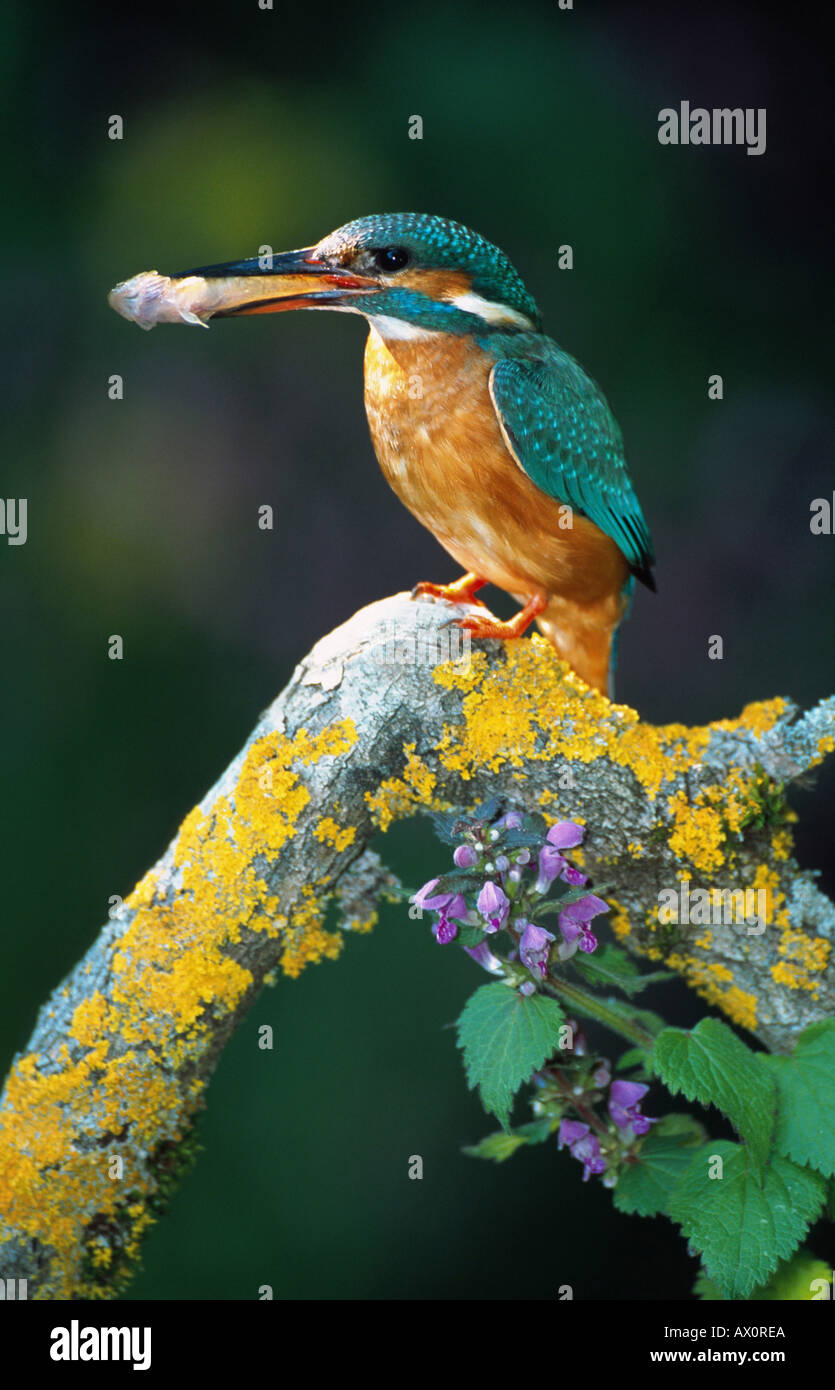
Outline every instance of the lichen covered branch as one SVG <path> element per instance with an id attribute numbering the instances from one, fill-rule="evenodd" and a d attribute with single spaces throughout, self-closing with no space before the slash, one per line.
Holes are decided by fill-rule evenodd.
<path id="1" fill-rule="evenodd" d="M 375 833 L 418 811 L 472 805 L 500 792 L 515 806 L 586 823 L 582 868 L 613 887 L 611 927 L 629 950 L 677 970 L 698 993 L 774 1050 L 787 1050 L 798 1030 L 833 1012 L 835 909 L 794 861 L 785 787 L 835 749 L 835 699 L 802 715 L 784 698 L 751 705 L 739 717 L 700 728 L 654 727 L 585 686 L 541 639 L 481 644 L 449 661 L 449 605 L 401 595 L 368 607 L 316 645 L 262 719 L 240 755 L 183 823 L 171 847 L 108 922 L 83 960 L 42 1009 L 28 1049 L 16 1059 L 0 1105 L 0 1253 L 4 1275 L 29 1279 L 30 1297 L 110 1297 L 124 1279 L 142 1237 L 189 1156 L 191 1127 L 217 1057 L 271 971 L 295 976 L 310 962 L 339 955 L 345 930 L 369 930 L 379 901 L 398 886 L 368 846 Z M 756 894 L 756 921 L 729 920 L 716 907 L 745 889 Z"/>

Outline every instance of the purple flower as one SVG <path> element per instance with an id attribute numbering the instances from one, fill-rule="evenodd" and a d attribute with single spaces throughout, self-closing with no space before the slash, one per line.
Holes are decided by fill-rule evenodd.
<path id="1" fill-rule="evenodd" d="M 587 953 L 593 952 L 597 946 L 597 940 L 588 926 L 589 921 L 594 917 L 610 910 L 604 900 L 591 893 L 570 904 L 559 913 L 558 921 L 564 944 L 560 951 L 561 959 L 567 959 L 578 948 Z"/>
<path id="2" fill-rule="evenodd" d="M 520 948 L 519 952 L 522 963 L 533 973 L 545 978 L 550 945 L 555 939 L 554 935 L 533 923 L 519 919 L 516 926 L 524 928 L 520 943 Z"/>
<path id="3" fill-rule="evenodd" d="M 582 885 L 586 883 L 587 878 L 571 865 L 560 851 L 577 846 L 583 838 L 583 828 L 569 821 L 563 821 L 552 826 L 547 834 L 545 843 L 539 853 L 539 873 L 534 892 L 546 893 L 554 879 L 559 876 L 572 885 Z"/>
<path id="4" fill-rule="evenodd" d="M 571 1147 L 572 1156 L 584 1164 L 583 1179 L 585 1183 L 591 1174 L 600 1175 L 606 1171 L 607 1164 L 600 1152 L 599 1142 L 596 1136 L 590 1134 Z"/>
<path id="5" fill-rule="evenodd" d="M 522 824 L 522 816 L 520 812 L 511 811 L 497 821 L 494 828 L 520 829 Z"/>
<path id="6" fill-rule="evenodd" d="M 437 877 L 425 884 L 414 896 L 414 902 L 418 907 L 440 912 L 444 917 L 453 917 L 461 921 L 465 920 L 467 912 L 467 906 L 463 894 L 443 893 L 432 895 L 431 891 L 439 881 Z"/>
<path id="7" fill-rule="evenodd" d="M 529 997 L 534 993 L 536 987 L 532 981 L 526 981 L 519 986 L 519 993 L 524 996 Z"/>
<path id="8" fill-rule="evenodd" d="M 468 909 L 463 895 L 459 893 L 449 893 L 431 894 L 431 891 L 440 880 L 435 878 L 424 885 L 414 896 L 414 901 L 417 906 L 438 912 L 445 918 L 451 917 L 463 922 L 466 918 Z"/>
<path id="9" fill-rule="evenodd" d="M 449 919 L 453 918 L 462 923 L 466 920 L 468 911 L 466 902 L 462 894 L 444 893 L 432 894 L 432 890 L 440 880 L 436 878 L 427 882 L 414 896 L 414 902 L 421 909 L 426 908 L 439 914 L 431 929 L 440 944 L 447 944 L 457 936 L 457 925 Z"/>
<path id="10" fill-rule="evenodd" d="M 589 1132 L 589 1125 L 577 1121 L 562 1119 L 558 1133 L 558 1148 L 560 1151 L 565 1143 L 570 1147 Z"/>
<path id="11" fill-rule="evenodd" d="M 573 1157 L 583 1163 L 583 1182 L 587 1181 L 590 1175 L 599 1175 L 606 1171 L 606 1161 L 600 1153 L 599 1142 L 596 1136 L 591 1133 L 588 1125 L 575 1121 L 563 1120 L 560 1126 L 557 1146 L 562 1149 L 563 1143 L 567 1144 Z"/>
<path id="12" fill-rule="evenodd" d="M 595 1068 L 592 1074 L 592 1078 L 596 1086 L 602 1089 L 608 1085 L 611 1079 L 611 1073 L 607 1062 L 603 1061 Z"/>
<path id="13" fill-rule="evenodd" d="M 609 911 L 609 905 L 602 899 L 593 893 L 590 893 L 571 904 L 564 910 L 576 916 L 579 921 L 588 921 L 596 916 Z"/>
<path id="14" fill-rule="evenodd" d="M 549 843 L 558 849 L 562 849 L 576 847 L 583 840 L 584 828 L 570 821 L 563 821 L 557 823 L 549 829 L 546 838 Z"/>
<path id="15" fill-rule="evenodd" d="M 622 1080 L 616 1080 L 610 1086 L 608 1107 L 611 1117 L 619 1128 L 625 1130 L 630 1127 L 636 1137 L 646 1134 L 657 1120 L 640 1114 L 640 1102 L 649 1090 L 648 1086 L 639 1083 Z"/>
<path id="16" fill-rule="evenodd" d="M 423 885 L 414 896 L 414 901 L 417 906 L 432 908 L 433 902 L 428 898 L 431 891 L 439 881 L 439 877 L 436 877 Z"/>
<path id="17" fill-rule="evenodd" d="M 465 948 L 466 953 L 470 956 L 480 965 L 486 970 L 492 973 L 499 973 L 502 969 L 501 962 L 492 954 L 486 941 L 481 941 L 478 946 L 471 948 Z"/>
<path id="18" fill-rule="evenodd" d="M 493 882 L 488 880 L 482 887 L 477 900 L 477 909 L 487 923 L 486 930 L 490 932 L 495 932 L 503 926 L 508 914 L 510 906 L 509 900 L 501 888 Z"/>
<path id="19" fill-rule="evenodd" d="M 592 953 L 597 947 L 598 941 L 586 923 L 577 923 L 573 918 L 569 918 L 565 912 L 559 915 L 559 926 L 564 941 L 559 948 L 559 956 L 561 960 L 567 960 L 579 949 L 587 953 Z"/>
<path id="20" fill-rule="evenodd" d="M 456 866 L 460 868 L 469 868 L 474 866 L 478 861 L 479 857 L 474 848 L 467 844 L 461 844 L 454 851 L 453 859 Z"/>
<path id="21" fill-rule="evenodd" d="M 554 847 L 546 843 L 540 851 L 538 860 L 539 872 L 534 891 L 541 894 L 546 894 L 553 880 L 557 877 L 568 867 L 568 862 L 562 854 Z"/>

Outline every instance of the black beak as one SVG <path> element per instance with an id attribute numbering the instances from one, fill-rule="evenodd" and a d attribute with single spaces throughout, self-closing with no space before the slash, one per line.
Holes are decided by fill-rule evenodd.
<path id="1" fill-rule="evenodd" d="M 355 274 L 318 259 L 315 246 L 239 261 L 201 267 L 169 276 L 147 271 L 113 287 L 108 301 L 117 312 L 147 329 L 159 323 L 183 321 L 205 325 L 209 318 L 276 312 L 298 308 L 340 307 L 379 288 L 377 280 Z"/>
<path id="2" fill-rule="evenodd" d="M 199 277 L 207 282 L 217 307 L 212 309 L 212 317 L 220 317 L 281 311 L 299 307 L 334 305 L 379 288 L 374 279 L 354 274 L 317 259 L 315 246 L 279 253 L 268 253 L 261 257 L 191 269 L 171 277 L 174 282 L 191 277 Z"/>

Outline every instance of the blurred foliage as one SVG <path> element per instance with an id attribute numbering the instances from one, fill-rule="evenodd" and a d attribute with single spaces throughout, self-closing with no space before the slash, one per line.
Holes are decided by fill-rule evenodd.
<path id="1" fill-rule="evenodd" d="M 712 0 L 685 15 L 665 5 L 525 3 L 511 7 L 484 0 L 328 14 L 279 5 L 146 4 L 141 11 L 48 3 L 0 11 L 0 76 L 8 110 L 4 220 L 3 495 L 29 497 L 28 544 L 1 548 L 6 804 L 3 868 L 7 925 L 0 1030 L 4 1060 L 26 1040 L 37 1006 L 92 938 L 114 893 L 126 894 L 231 756 L 312 641 L 370 600 L 455 569 L 385 487 L 369 445 L 361 398 L 361 324 L 345 315 L 285 315 L 143 334 L 108 311 L 109 285 L 144 268 L 171 270 L 310 242 L 357 214 L 411 208 L 445 213 L 476 227 L 506 249 L 543 307 L 549 331 L 601 381 L 617 413 L 658 553 L 659 596 L 640 593 L 621 643 L 619 694 L 652 719 L 702 720 L 735 713 L 745 700 L 782 692 L 809 701 L 831 686 L 832 544 L 808 532 L 809 501 L 832 490 L 828 419 L 830 320 L 819 279 L 829 260 L 818 190 L 828 149 L 822 48 L 809 25 Z M 266 994 L 222 1061 L 201 1129 L 206 1151 L 147 1246 L 147 1271 L 131 1292 L 146 1298 L 251 1298 L 265 1282 L 281 1297 L 550 1297 L 566 1282 L 583 1298 L 689 1296 L 693 1269 L 665 1223 L 627 1221 L 591 1183 L 580 1198 L 570 1159 L 543 1145 L 497 1171 L 458 1152 L 485 1132 L 485 1117 L 464 1088 L 448 1022 L 458 1014 L 474 968 L 392 907 L 374 936 L 349 941 L 343 959 Z M 681 100 L 768 108 L 768 153 L 659 147 L 656 112 Z M 835 778 L 828 771 L 799 802 L 804 862 L 824 863 Z M 400 827 L 382 847 L 407 881 L 422 881 L 438 858 L 426 827 Z M 254 1031 L 265 1020 L 278 1028 L 275 1054 L 257 1051 Z M 273 534 L 256 529 L 256 507 L 269 501 L 277 513 Z M 677 1021 L 694 1021 L 701 1008 L 680 989 Z M 424 1155 L 424 1182 L 405 1179 L 409 1153 Z M 107 636 L 124 635 L 125 661 L 106 660 Z M 725 401 L 707 401 L 707 376 L 724 375 Z M 575 271 L 557 270 L 556 248 L 570 242 Z M 724 661 L 706 659 L 711 633 L 725 636 Z M 124 116 L 125 140 L 107 140 L 107 117 Z M 111 373 L 125 377 L 124 402 L 106 396 Z M 406 138 L 410 114 L 423 115 L 424 140 Z M 605 1231 L 606 1261 L 594 1247 L 593 1231 Z"/>

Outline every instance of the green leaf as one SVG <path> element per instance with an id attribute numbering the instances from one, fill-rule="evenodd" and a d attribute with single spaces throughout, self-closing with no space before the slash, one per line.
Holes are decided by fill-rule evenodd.
<path id="1" fill-rule="evenodd" d="M 435 836 L 445 844 L 456 844 L 460 841 L 464 819 L 463 815 L 458 813 L 429 813 L 428 817 L 432 824 Z"/>
<path id="2" fill-rule="evenodd" d="M 724 1298 L 746 1299 L 753 1289 L 765 1283 L 780 1262 L 792 1254 L 819 1213 L 826 1192 L 821 1175 L 774 1154 L 760 1183 L 753 1170 L 751 1149 L 723 1140 L 707 1143 L 696 1153 L 673 1191 L 668 1212 L 693 1247 L 701 1253 L 706 1273 L 719 1287 Z M 711 1164 L 719 1157 L 723 1163 L 722 1177 L 710 1178 Z"/>
<path id="3" fill-rule="evenodd" d="M 474 875 L 472 870 L 454 868 L 439 877 L 429 896 L 432 897 L 443 894 L 464 894 L 468 891 L 473 890 L 476 886 L 480 887 L 484 880 L 484 875 Z M 427 908 L 426 911 L 433 910 Z"/>
<path id="4" fill-rule="evenodd" d="M 662 1134 L 668 1137 L 676 1136 L 685 1141 L 689 1138 L 692 1143 L 701 1143 L 706 1142 L 708 1136 L 703 1125 L 691 1114 L 679 1112 L 673 1112 L 663 1117 L 651 1132 L 655 1134 Z"/>
<path id="5" fill-rule="evenodd" d="M 760 1058 L 777 1083 L 779 1104 L 774 1142 L 778 1151 L 800 1163 L 807 1163 L 827 1176 L 835 1176 L 835 1020 L 829 1019 L 810 1026 L 800 1035 L 791 1056 L 764 1056 Z"/>
<path id="6" fill-rule="evenodd" d="M 462 947 L 469 948 L 473 948 L 479 945 L 484 938 L 484 932 L 482 927 L 474 925 L 463 925 L 459 927 L 457 936 L 455 939 Z"/>
<path id="7" fill-rule="evenodd" d="M 477 1145 L 464 1147 L 461 1151 L 466 1155 L 496 1162 L 504 1162 L 520 1147 L 525 1145 L 526 1139 L 513 1132 L 498 1131 L 484 1137 Z"/>
<path id="8" fill-rule="evenodd" d="M 470 1156 L 502 1162 L 512 1155 L 520 1146 L 544 1142 L 550 1135 L 556 1123 L 546 1116 L 518 1127 L 510 1131 L 499 1131 L 486 1136 L 476 1145 L 463 1148 L 462 1152 Z"/>
<path id="9" fill-rule="evenodd" d="M 689 1032 L 674 1028 L 666 1028 L 656 1040 L 652 1061 L 653 1069 L 673 1093 L 682 1093 L 690 1100 L 714 1105 L 726 1115 L 750 1148 L 756 1171 L 761 1177 L 770 1150 L 776 1105 L 776 1088 L 758 1058 L 724 1023 L 712 1018 L 703 1018 L 695 1029 Z"/>
<path id="10" fill-rule="evenodd" d="M 695 1148 L 705 1141 L 705 1131 L 697 1121 L 687 1115 L 672 1114 L 663 1118 L 643 1140 L 635 1162 L 622 1169 L 613 1196 L 615 1207 L 624 1212 L 647 1216 L 666 1211 L 673 1190 L 678 1180 L 691 1163 Z"/>
<path id="11" fill-rule="evenodd" d="M 470 813 L 463 809 L 448 813 L 434 812 L 426 813 L 433 826 L 436 837 L 446 844 L 459 844 L 465 833 L 475 825 L 481 825 L 494 821 L 505 808 L 505 797 L 498 796 L 490 799 Z"/>
<path id="12" fill-rule="evenodd" d="M 539 900 L 532 909 L 532 916 L 537 920 L 542 916 L 558 914 L 571 904 L 587 897 L 593 893 L 597 896 L 603 896 L 609 889 L 610 885 L 602 885 L 593 889 L 589 886 L 568 886 L 559 894 L 546 900 Z"/>
<path id="13" fill-rule="evenodd" d="M 469 1086 L 478 1088 L 484 1108 L 495 1115 L 506 1130 L 514 1093 L 558 1047 L 563 1014 L 561 1007 L 553 1000 L 537 995 L 527 998 L 500 981 L 479 988 L 467 1002 L 458 1022 L 458 1044 L 463 1050 Z"/>
<path id="14" fill-rule="evenodd" d="M 697 1276 L 693 1288 L 693 1293 L 702 1301 L 724 1301 L 724 1296 L 719 1288 L 702 1269 Z"/>
<path id="15" fill-rule="evenodd" d="M 823 1287 L 831 1288 L 831 1272 L 825 1262 L 818 1260 L 807 1251 L 801 1251 L 790 1260 L 782 1262 L 766 1284 L 754 1290 L 746 1301 L 814 1301 L 821 1298 L 831 1298 L 831 1292 L 823 1294 Z M 693 1292 L 702 1301 L 724 1301 L 724 1295 L 718 1285 L 702 1271 L 695 1281 Z"/>
<path id="16" fill-rule="evenodd" d="M 546 1141 L 556 1126 L 556 1122 L 546 1116 L 517 1127 L 514 1132 L 517 1135 L 523 1136 L 528 1143 L 535 1144 L 541 1143 Z"/>
<path id="17" fill-rule="evenodd" d="M 500 795 L 491 798 L 476 807 L 469 819 L 483 823 L 491 822 L 507 809 L 505 797 Z"/>
<path id="18" fill-rule="evenodd" d="M 615 1068 L 617 1072 L 621 1072 L 637 1068 L 642 1077 L 648 1075 L 647 1061 L 650 1054 L 645 1049 L 638 1047 L 633 1047 L 624 1052 L 616 1061 Z"/>
<path id="19" fill-rule="evenodd" d="M 572 964 L 589 984 L 617 988 L 630 996 L 639 992 L 650 984 L 672 978 L 671 972 L 663 971 L 642 974 L 634 961 L 622 950 L 608 943 L 603 949 L 586 956 L 576 956 L 572 958 Z"/>
<path id="20" fill-rule="evenodd" d="M 519 829 L 503 829 L 501 833 L 501 844 L 506 849 L 514 849 L 526 847 L 535 848 L 540 848 L 545 836 L 547 828 L 543 819 L 536 816 L 525 816 Z"/>

